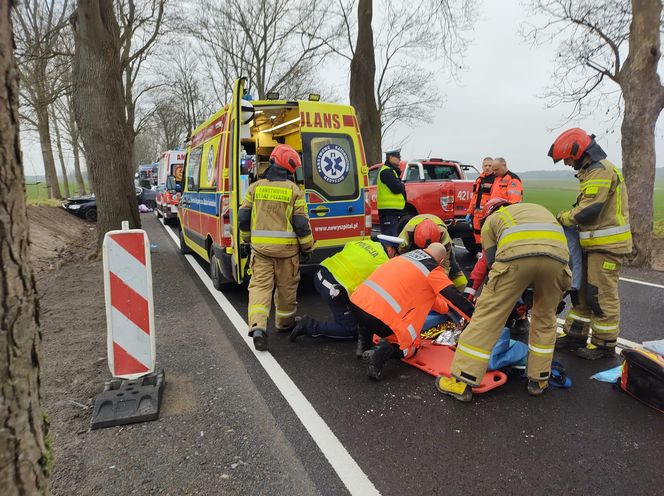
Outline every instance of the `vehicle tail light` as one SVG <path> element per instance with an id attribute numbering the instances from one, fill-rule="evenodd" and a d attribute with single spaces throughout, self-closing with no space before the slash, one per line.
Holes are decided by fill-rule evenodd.
<path id="1" fill-rule="evenodd" d="M 227 247 L 231 246 L 232 242 L 232 236 L 230 220 L 230 198 L 224 194 L 221 201 L 221 213 L 222 235 L 222 246 Z"/>
<path id="2" fill-rule="evenodd" d="M 369 194 L 369 190 L 365 188 L 364 193 L 364 201 L 365 223 L 365 230 L 367 230 L 369 234 L 371 234 L 372 222 L 372 214 L 370 201 Z"/>

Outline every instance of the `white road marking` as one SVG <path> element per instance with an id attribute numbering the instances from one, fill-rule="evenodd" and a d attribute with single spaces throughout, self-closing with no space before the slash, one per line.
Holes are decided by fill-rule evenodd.
<path id="1" fill-rule="evenodd" d="M 653 287 L 664 289 L 664 285 L 657 284 L 628 278 L 620 277 L 619 279 L 622 281 Z"/>
<path id="2" fill-rule="evenodd" d="M 252 338 L 247 335 L 247 324 L 225 296 L 214 288 L 208 274 L 201 268 L 192 255 L 186 255 L 185 257 L 217 303 L 227 316 L 242 339 L 264 369 L 277 388 L 289 404 L 341 480 L 352 495 L 376 495 L 380 494 L 373 484 L 311 404 L 271 354 L 266 352 L 255 351 Z M 179 248 L 180 243 L 178 238 L 169 226 L 164 225 L 163 220 L 159 219 L 163 226 L 174 242 Z"/>

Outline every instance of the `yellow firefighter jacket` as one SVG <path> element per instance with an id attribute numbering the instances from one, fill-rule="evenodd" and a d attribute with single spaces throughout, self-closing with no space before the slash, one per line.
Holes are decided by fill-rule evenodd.
<path id="1" fill-rule="evenodd" d="M 314 243 L 307 213 L 307 206 L 304 194 L 296 184 L 288 180 L 284 170 L 273 165 L 266 174 L 266 178 L 258 180 L 250 186 L 239 209 L 238 216 L 242 243 L 251 243 L 252 249 L 265 256 L 280 258 L 292 257 L 301 251 L 305 252 L 313 250 Z"/>
<path id="2" fill-rule="evenodd" d="M 580 191 L 575 206 L 570 210 L 559 214 L 558 219 L 565 226 L 578 226 L 580 243 L 584 251 L 601 251 L 616 254 L 629 254 L 632 250 L 632 237 L 629 222 L 628 200 L 626 188 L 622 174 L 612 163 L 605 159 L 593 163 L 577 172 L 580 183 Z"/>
<path id="3" fill-rule="evenodd" d="M 520 203 L 500 208 L 487 218 L 482 228 L 481 234 L 483 247 L 487 257 L 487 262 L 490 267 L 494 260 L 504 262 L 526 257 L 545 255 L 564 263 L 568 263 L 569 253 L 567 246 L 567 241 L 562 228 L 553 215 L 545 208 L 536 204 Z"/>

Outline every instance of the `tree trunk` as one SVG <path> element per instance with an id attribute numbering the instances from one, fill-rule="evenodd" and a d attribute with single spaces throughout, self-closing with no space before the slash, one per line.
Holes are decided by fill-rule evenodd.
<path id="1" fill-rule="evenodd" d="M 141 228 L 132 174 L 132 140 L 127 126 L 123 103 L 122 70 L 120 62 L 120 30 L 114 14 L 112 0 L 79 0 L 76 15 L 73 21 L 75 34 L 75 52 L 73 64 L 73 75 L 74 89 L 73 98 L 76 121 L 85 150 L 90 181 L 97 197 L 99 248 L 107 231 L 120 228 L 122 220 L 128 220 L 131 228 Z"/>
<path id="2" fill-rule="evenodd" d="M 375 97 L 375 75 L 376 69 L 372 25 L 372 0 L 359 0 L 358 7 L 358 36 L 354 54 L 351 62 L 350 81 L 350 103 L 356 110 L 365 149 L 366 157 L 369 165 L 381 162 L 382 158 L 381 147 L 381 125 Z"/>
<path id="3" fill-rule="evenodd" d="M 78 135 L 72 137 L 72 149 L 74 158 L 74 162 L 75 174 L 77 185 L 77 192 L 79 196 L 86 195 L 86 191 L 85 184 L 82 173 L 81 169 L 79 149 Z"/>
<path id="4" fill-rule="evenodd" d="M 44 439 L 45 425 L 40 404 L 39 368 L 41 356 L 41 338 L 35 282 L 29 259 L 28 222 L 26 208 L 23 169 L 19 141 L 18 74 L 14 57 L 9 2 L 0 2 L 0 486 L 3 496 L 42 494 L 48 493 L 47 474 L 48 466 Z"/>
<path id="5" fill-rule="evenodd" d="M 63 180 L 63 187 L 64 193 L 67 198 L 70 196 L 70 191 L 69 186 L 68 175 L 63 153 L 61 137 L 59 130 L 59 126 L 56 117 L 53 118 L 54 129 L 56 136 L 56 144 L 58 152 L 58 156 L 60 163 Z"/>
<path id="6" fill-rule="evenodd" d="M 47 108 L 36 109 L 37 125 L 41 148 L 45 173 L 45 177 L 48 189 L 49 198 L 55 198 L 60 199 L 62 196 L 59 185 L 53 152 L 50 131 L 50 122 Z"/>
<path id="7" fill-rule="evenodd" d="M 624 98 L 625 108 L 621 131 L 622 135 L 621 140 L 624 172 L 629 196 L 630 220 L 634 244 L 633 256 L 630 262 L 636 266 L 650 266 L 652 258 L 653 198 L 656 167 L 655 144 L 655 125 L 664 105 L 664 93 L 657 70 L 660 53 L 660 16 L 662 8 L 662 0 L 632 0 L 633 15 L 630 27 L 629 54 L 619 74 L 619 79 Z"/>

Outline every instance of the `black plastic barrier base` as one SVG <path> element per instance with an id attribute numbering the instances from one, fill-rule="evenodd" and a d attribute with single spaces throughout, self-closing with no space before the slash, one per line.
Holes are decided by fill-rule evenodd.
<path id="1" fill-rule="evenodd" d="M 163 370 L 133 380 L 121 379 L 110 379 L 105 382 L 104 391 L 96 397 L 91 422 L 91 429 L 95 429 L 153 420 L 157 419 L 159 415 L 162 394 L 165 383 L 165 375 Z"/>

